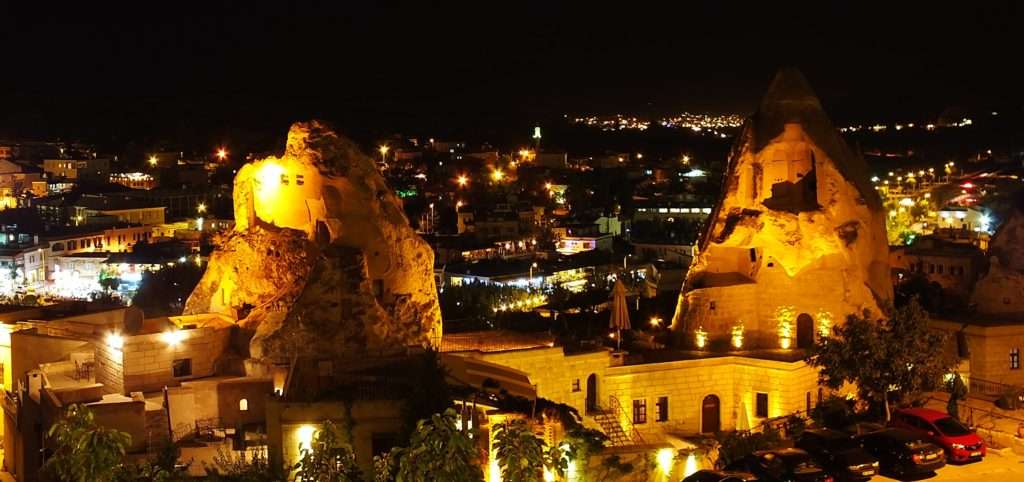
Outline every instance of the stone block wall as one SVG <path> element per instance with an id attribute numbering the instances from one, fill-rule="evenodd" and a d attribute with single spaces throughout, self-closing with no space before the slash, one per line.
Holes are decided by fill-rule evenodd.
<path id="1" fill-rule="evenodd" d="M 103 384 L 105 392 L 125 394 L 124 375 L 124 355 L 121 349 L 114 348 L 102 342 L 97 342 L 94 355 L 95 365 L 95 382 Z"/>
<path id="2" fill-rule="evenodd" d="M 167 386 L 176 386 L 183 380 L 215 375 L 215 362 L 227 347 L 229 335 L 229 328 L 199 328 L 188 330 L 181 330 L 182 340 L 176 344 L 170 344 L 164 340 L 161 333 L 125 337 L 123 350 L 123 381 L 118 392 L 126 394 L 133 391 L 155 391 Z M 173 368 L 174 360 L 191 359 L 191 374 L 180 377 L 173 377 Z"/>
<path id="3" fill-rule="evenodd" d="M 810 393 L 812 407 L 817 401 L 817 373 L 802 362 L 782 362 L 736 357 L 722 357 L 706 359 L 614 367 L 608 369 L 605 379 L 606 394 L 614 397 L 621 403 L 620 423 L 624 428 L 635 427 L 648 442 L 657 442 L 668 431 L 694 434 L 702 431 L 701 407 L 705 397 L 712 395 L 718 396 L 720 406 L 720 429 L 727 430 L 741 428 L 741 411 L 746 411 L 747 428 L 756 426 L 763 420 L 755 417 L 755 393 L 762 392 L 768 394 L 768 418 L 805 410 L 807 397 Z M 647 422 L 634 425 L 631 419 L 633 400 L 646 400 Z M 668 397 L 668 421 L 657 422 L 657 402 L 659 397 Z"/>
<path id="4" fill-rule="evenodd" d="M 566 355 L 561 347 L 518 350 L 496 353 L 478 353 L 470 356 L 477 356 L 481 359 L 525 372 L 536 387 L 538 396 L 569 405 L 577 409 L 581 415 L 585 414 L 588 377 L 593 373 L 597 381 L 598 403 L 602 400 L 602 381 L 610 363 L 610 353 L 606 350 L 577 354 Z"/>

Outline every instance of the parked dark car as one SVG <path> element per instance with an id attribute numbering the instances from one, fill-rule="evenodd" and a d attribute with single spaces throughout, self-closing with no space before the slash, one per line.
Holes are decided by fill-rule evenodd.
<path id="1" fill-rule="evenodd" d="M 796 442 L 796 447 L 806 451 L 828 471 L 838 479 L 848 481 L 866 481 L 879 472 L 879 460 L 868 453 L 860 446 L 858 442 L 845 433 L 828 429 L 805 430 Z"/>
<path id="2" fill-rule="evenodd" d="M 945 453 L 942 448 L 930 442 L 925 438 L 913 432 L 896 428 L 889 428 L 855 437 L 864 449 L 879 460 L 882 471 L 901 476 L 934 472 L 945 465 Z"/>
<path id="3" fill-rule="evenodd" d="M 700 470 L 683 479 L 682 482 L 758 482 L 758 478 L 754 475 L 748 472 L 725 471 L 713 470 Z"/>
<path id="4" fill-rule="evenodd" d="M 842 431 L 852 436 L 861 435 L 881 430 L 888 428 L 883 424 L 868 422 L 856 422 L 842 429 Z"/>
<path id="5" fill-rule="evenodd" d="M 976 433 L 948 414 L 934 410 L 922 408 L 897 410 L 892 417 L 893 426 L 906 429 L 927 438 L 932 442 L 944 448 L 948 459 L 953 462 L 967 462 L 981 460 L 986 454 L 986 444 Z"/>
<path id="6" fill-rule="evenodd" d="M 728 470 L 736 470 L 749 472 L 757 476 L 759 481 L 770 482 L 833 482 L 833 477 L 826 472 L 824 468 L 817 464 L 806 451 L 798 449 L 779 449 L 777 450 L 759 451 L 751 454 L 726 468 Z"/>

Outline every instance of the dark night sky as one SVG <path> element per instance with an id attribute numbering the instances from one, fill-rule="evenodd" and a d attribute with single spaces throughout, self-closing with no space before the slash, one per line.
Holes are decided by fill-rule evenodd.
<path id="1" fill-rule="evenodd" d="M 666 10 L 634 2 L 564 4 L 511 2 L 479 2 L 455 9 L 449 2 L 409 5 L 338 1 L 317 5 L 293 2 L 269 7 L 250 2 L 210 2 L 188 6 L 187 2 L 140 2 L 130 5 L 84 2 L 26 7 L 0 4 L 0 135 L 77 136 L 89 139 L 216 136 L 239 130 L 276 129 L 295 119 L 320 116 L 366 132 L 491 124 L 577 112 L 703 110 L 749 112 L 779 65 L 800 66 L 835 117 L 854 119 L 920 119 L 952 105 L 993 106 L 1012 111 L 1020 108 L 1021 14 L 1015 5 L 954 10 L 930 2 L 908 7 L 891 2 L 877 4 L 826 2 L 798 6 L 786 1 L 751 7 L 745 2 L 724 2 Z"/>

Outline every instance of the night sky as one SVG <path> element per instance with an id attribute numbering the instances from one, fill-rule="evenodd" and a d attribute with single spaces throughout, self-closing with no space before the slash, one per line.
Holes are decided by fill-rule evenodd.
<path id="1" fill-rule="evenodd" d="M 509 125 L 571 113 L 658 113 L 688 110 L 748 113 L 780 65 L 801 67 L 835 118 L 855 120 L 921 119 L 953 106 L 1020 110 L 1021 14 L 1016 6 L 948 10 L 932 2 L 911 8 L 891 2 L 877 4 L 822 2 L 796 7 L 790 1 L 752 7 L 745 2 L 714 2 L 714 6 L 665 10 L 631 2 L 573 4 L 506 2 L 499 9 L 484 1 L 465 6 L 357 2 L 257 6 L 255 2 L 155 2 L 109 5 L 105 2 L 70 2 L 66 5 L 0 6 L 0 136 L 78 137 L 93 141 L 171 139 L 196 141 L 280 129 L 292 120 L 317 116 L 368 134 Z"/>

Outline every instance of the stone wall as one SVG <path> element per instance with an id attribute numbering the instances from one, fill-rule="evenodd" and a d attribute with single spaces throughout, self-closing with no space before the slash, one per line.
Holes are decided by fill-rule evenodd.
<path id="1" fill-rule="evenodd" d="M 606 399 L 613 396 L 621 403 L 620 424 L 627 428 L 633 426 L 642 434 L 647 442 L 655 442 L 667 432 L 695 434 L 700 432 L 702 420 L 701 403 L 707 395 L 716 395 L 720 402 L 720 421 L 722 430 L 741 429 L 741 410 L 746 412 L 747 428 L 755 426 L 763 420 L 755 417 L 755 392 L 768 394 L 768 418 L 806 410 L 808 393 L 813 407 L 818 399 L 817 372 L 802 362 L 783 362 L 737 357 L 721 357 L 705 359 L 613 367 L 608 369 L 604 383 Z M 631 421 L 633 400 L 646 400 L 647 423 L 633 425 Z M 657 422 L 656 405 L 659 397 L 668 397 L 668 421 Z"/>
<path id="2" fill-rule="evenodd" d="M 125 394 L 124 373 L 124 355 L 122 350 L 111 347 L 105 343 L 101 342 L 96 343 L 94 359 L 95 361 L 95 382 L 103 384 L 105 393 L 114 393 Z"/>
<path id="3" fill-rule="evenodd" d="M 1009 324 L 998 326 L 965 325 L 965 324 L 933 319 L 930 323 L 930 327 L 949 333 L 951 337 L 949 350 L 955 349 L 956 332 L 962 330 L 966 333 L 969 352 L 970 375 L 978 379 L 1011 385 L 1024 386 L 1024 325 L 1016 324 Z M 1010 353 L 1014 348 L 1021 354 L 1019 368 L 1010 368 Z"/>
<path id="4" fill-rule="evenodd" d="M 215 363 L 227 346 L 230 330 L 226 328 L 200 328 L 189 330 L 180 330 L 183 339 L 178 344 L 170 344 L 163 340 L 162 333 L 125 337 L 123 350 L 124 372 L 122 393 L 159 390 L 166 386 L 176 386 L 183 380 L 210 376 L 215 373 Z M 191 359 L 191 375 L 179 377 L 173 377 L 173 361 Z"/>
<path id="5" fill-rule="evenodd" d="M 586 404 L 587 382 L 589 376 L 594 373 L 597 383 L 598 401 L 602 400 L 602 380 L 611 362 L 610 354 L 607 350 L 577 354 L 566 355 L 561 347 L 509 351 L 494 353 L 467 353 L 466 355 L 480 358 L 486 361 L 509 367 L 525 372 L 536 388 L 538 396 L 569 405 L 577 409 L 581 415 L 585 413 Z"/>

